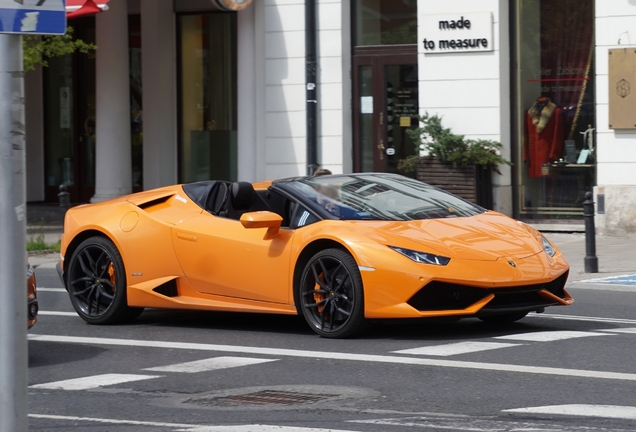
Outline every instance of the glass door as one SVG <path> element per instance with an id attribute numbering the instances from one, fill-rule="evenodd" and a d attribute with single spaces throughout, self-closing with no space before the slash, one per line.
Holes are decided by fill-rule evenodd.
<path id="1" fill-rule="evenodd" d="M 398 47 L 391 47 L 390 55 L 383 49 L 357 49 L 362 52 L 354 57 L 354 136 L 355 170 L 361 172 L 389 172 L 398 173 L 398 161 L 416 153 L 416 145 L 408 136 L 406 131 L 417 127 L 418 103 L 418 73 L 417 58 L 413 48 L 404 49 L 400 53 Z"/>
<path id="2" fill-rule="evenodd" d="M 44 68 L 45 112 L 45 200 L 49 202 L 57 202 L 60 185 L 66 185 L 72 203 L 87 203 L 94 194 L 95 179 L 95 53 L 91 52 L 87 54 L 77 53 L 48 59 L 49 67 Z M 95 43 L 95 34 L 94 17 L 75 19 L 73 25 L 76 36 L 88 43 Z"/>

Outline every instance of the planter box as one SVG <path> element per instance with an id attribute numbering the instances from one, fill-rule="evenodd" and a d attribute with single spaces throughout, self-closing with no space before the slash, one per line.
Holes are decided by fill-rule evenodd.
<path id="1" fill-rule="evenodd" d="M 492 209 L 492 180 L 491 169 L 478 166 L 455 167 L 451 164 L 444 164 L 437 159 L 432 157 L 425 157 L 420 159 L 417 169 L 417 179 L 424 182 L 454 194 L 488 209 Z"/>

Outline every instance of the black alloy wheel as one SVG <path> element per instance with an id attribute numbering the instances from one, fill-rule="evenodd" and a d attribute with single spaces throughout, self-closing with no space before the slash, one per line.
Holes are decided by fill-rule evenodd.
<path id="1" fill-rule="evenodd" d="M 123 261 L 119 252 L 113 242 L 103 237 L 92 237 L 83 241 L 74 252 L 69 262 L 66 277 L 66 282 L 72 305 L 80 317 L 90 324 L 112 324 L 128 321 L 136 318 L 144 309 L 127 307 L 126 292 L 126 276 Z"/>
<path id="2" fill-rule="evenodd" d="M 367 329 L 368 322 L 364 317 L 364 299 L 362 281 L 358 267 L 352 256 L 348 253 L 339 249 L 326 249 L 315 254 L 304 268 L 299 289 L 300 307 L 305 318 L 312 329 L 322 337 L 335 338 L 345 338 L 355 336 Z"/>

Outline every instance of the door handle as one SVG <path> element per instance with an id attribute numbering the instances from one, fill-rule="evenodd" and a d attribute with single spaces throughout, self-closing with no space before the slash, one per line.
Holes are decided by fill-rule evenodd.
<path id="1" fill-rule="evenodd" d="M 177 232 L 177 238 L 184 240 L 196 242 L 197 240 L 197 239 L 196 235 L 186 233 L 182 232 Z"/>
<path id="2" fill-rule="evenodd" d="M 384 144 L 383 139 L 380 139 L 380 141 L 378 145 L 378 149 L 380 150 L 380 160 L 383 160 L 384 158 L 384 154 L 385 148 Z"/>
<path id="3" fill-rule="evenodd" d="M 384 123 L 384 113 L 382 110 L 380 113 L 380 117 L 379 124 L 382 126 Z"/>

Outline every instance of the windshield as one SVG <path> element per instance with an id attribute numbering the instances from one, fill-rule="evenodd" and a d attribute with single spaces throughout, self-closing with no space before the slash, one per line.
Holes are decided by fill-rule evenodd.
<path id="1" fill-rule="evenodd" d="M 485 209 L 414 179 L 392 174 L 362 174 L 354 175 L 320 176 L 288 183 L 288 185 L 311 201 L 321 206 L 334 216 L 344 220 L 414 220 L 472 216 L 485 212 Z"/>

